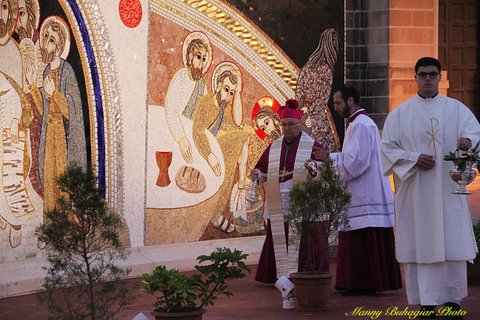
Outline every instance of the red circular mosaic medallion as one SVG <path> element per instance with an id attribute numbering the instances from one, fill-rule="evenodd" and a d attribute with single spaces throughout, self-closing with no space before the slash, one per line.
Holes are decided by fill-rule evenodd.
<path id="1" fill-rule="evenodd" d="M 125 25 L 130 28 L 134 28 L 138 26 L 141 21 L 142 17 L 142 6 L 139 0 L 120 0 L 119 5 L 119 14 L 122 21 Z"/>

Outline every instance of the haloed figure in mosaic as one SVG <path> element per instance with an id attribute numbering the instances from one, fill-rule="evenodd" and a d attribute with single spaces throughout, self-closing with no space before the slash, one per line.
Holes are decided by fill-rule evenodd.
<path id="1" fill-rule="evenodd" d="M 16 14 L 18 7 L 17 0 L 1 0 L 0 3 L 1 4 L 0 9 L 0 37 L 2 40 L 2 44 L 5 43 L 4 38 L 8 36 L 9 37 L 11 36 L 13 29 L 15 25 Z"/>
<path id="2" fill-rule="evenodd" d="M 281 128 L 280 119 L 278 115 L 272 108 L 268 106 L 263 106 L 259 111 L 257 116 L 254 120 L 255 127 L 260 129 L 265 132 L 266 136 L 266 140 L 270 142 L 274 141 L 281 136 Z"/>
<path id="3" fill-rule="evenodd" d="M 40 48 L 43 61 L 46 65 L 43 75 L 43 87 L 34 90 L 33 95 L 37 109 L 42 118 L 38 156 L 38 167 L 31 170 L 37 169 L 44 189 L 44 210 L 50 210 L 55 207 L 56 200 L 60 192 L 55 179 L 64 172 L 68 165 L 75 163 L 85 169 L 87 163 L 85 134 L 82 105 L 77 79 L 72 67 L 62 56 L 68 54 L 70 42 L 69 28 L 65 21 L 57 16 L 50 16 L 43 22 L 40 31 Z"/>
<path id="4" fill-rule="evenodd" d="M 18 14 L 18 18 L 16 27 L 16 31 L 18 35 L 20 41 L 27 38 L 32 40 L 35 43 L 38 39 L 38 31 L 37 31 L 39 23 L 39 5 L 38 0 L 18 0 L 19 9 Z"/>
<path id="5" fill-rule="evenodd" d="M 22 75 L 22 70 L 21 57 L 16 43 L 12 39 L 11 37 L 14 31 L 15 23 L 17 18 L 16 15 L 18 11 L 18 5 L 17 0 L 0 0 L 1 5 L 0 8 L 0 50 L 1 56 L 0 70 L 12 78 L 13 80 L 21 85 Z"/>
<path id="6" fill-rule="evenodd" d="M 299 100 L 300 108 L 306 111 L 307 117 L 306 123 L 309 134 L 311 130 L 311 136 L 322 144 L 328 151 L 335 151 L 340 149 L 340 143 L 328 105 L 333 82 L 334 68 L 339 52 L 339 38 L 338 34 L 335 30 L 330 28 L 324 31 L 320 37 L 319 43 L 316 49 L 311 55 L 300 73 L 295 97 Z"/>
<path id="7" fill-rule="evenodd" d="M 222 62 L 216 67 L 212 79 L 212 87 L 214 92 L 203 96 L 198 103 L 197 110 L 194 117 L 193 138 L 196 146 L 202 156 L 208 163 L 215 176 L 220 176 L 222 172 L 222 165 L 220 161 L 220 155 L 214 154 L 205 133 L 205 129 L 209 130 L 216 138 L 223 154 L 225 175 L 223 183 L 218 192 L 219 198 L 213 211 L 214 215 L 212 219 L 213 226 L 229 233 L 234 230 L 234 224 L 230 223 L 222 214 L 233 186 L 235 176 L 238 176 L 238 188 L 243 189 L 249 182 L 246 171 L 248 157 L 249 135 L 254 131 L 242 127 L 243 112 L 241 99 L 242 81 L 240 70 L 231 62 Z M 238 168 L 238 175 L 235 173 Z"/>
<path id="8" fill-rule="evenodd" d="M 22 65 L 20 53 L 16 44 L 11 37 L 15 23 L 17 7 L 17 0 L 0 0 L 0 55 L 1 59 L 0 66 L 0 123 L 2 136 L 1 155 L 1 165 L 0 169 L 3 177 L 7 174 L 10 168 L 5 163 L 6 157 L 8 153 L 7 144 L 14 146 L 18 146 L 20 121 L 22 111 L 21 98 L 18 91 L 14 89 L 21 85 L 22 73 Z M 0 229 L 10 231 L 9 239 L 12 247 L 18 246 L 21 241 L 21 223 L 20 216 L 11 211 L 9 204 L 4 195 L 5 182 L 2 178 L 0 202 Z M 18 160 L 22 163 L 23 157 Z"/>
<path id="9" fill-rule="evenodd" d="M 185 131 L 185 122 L 192 121 L 198 101 L 207 91 L 204 77 L 210 66 L 212 59 L 212 50 L 210 42 L 208 38 L 204 33 L 196 31 L 191 33 L 185 38 L 182 51 L 185 68 L 180 69 L 174 76 L 171 81 L 166 97 L 165 110 L 166 118 L 168 127 L 175 141 L 179 146 L 183 159 L 189 163 L 193 163 L 192 147 Z"/>
<path id="10" fill-rule="evenodd" d="M 18 9 L 16 0 L 2 0 L 0 8 L 0 55 L 1 59 L 0 68 L 0 122 L 1 138 L 0 146 L 1 152 L 0 159 L 0 167 L 2 179 L 0 186 L 0 229 L 9 232 L 8 240 L 12 248 L 19 246 L 26 235 L 26 242 L 30 249 L 32 244 L 30 231 L 39 220 L 32 213 L 41 211 L 41 200 L 32 188 L 27 175 L 30 169 L 30 154 L 27 131 L 31 120 L 30 105 L 24 92 L 22 78 L 24 73 L 21 52 L 17 44 L 12 37 L 17 16 Z M 3 251 L 0 258 L 4 258 L 7 253 Z M 0 241 L 5 241 L 2 234 Z M 25 222 L 27 227 L 22 227 Z"/>

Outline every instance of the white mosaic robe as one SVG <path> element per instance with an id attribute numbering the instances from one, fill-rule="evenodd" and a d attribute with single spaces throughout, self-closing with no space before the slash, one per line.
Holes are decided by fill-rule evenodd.
<path id="1" fill-rule="evenodd" d="M 167 124 L 174 139 L 177 143 L 182 137 L 190 137 L 185 133 L 184 122 L 186 121 L 191 122 L 197 102 L 207 91 L 205 85 L 205 81 L 203 78 L 199 80 L 199 86 L 197 82 L 190 79 L 187 68 L 183 68 L 178 71 L 171 80 L 167 93 L 165 105 L 165 112 Z M 194 109 L 189 112 L 190 116 L 185 115 L 186 108 L 191 108 L 190 103 L 194 103 L 193 107 Z"/>

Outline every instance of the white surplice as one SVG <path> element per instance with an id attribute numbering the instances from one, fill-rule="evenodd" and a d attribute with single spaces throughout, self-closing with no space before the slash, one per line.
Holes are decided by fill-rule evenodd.
<path id="1" fill-rule="evenodd" d="M 378 129 L 372 119 L 366 115 L 360 114 L 351 122 L 346 131 L 342 149 L 343 152 L 331 153 L 330 157 L 334 162 L 336 168 L 341 180 L 346 182 L 348 191 L 352 194 L 351 202 L 345 211 L 349 221 L 348 228 L 344 231 L 350 231 L 370 227 L 393 227 L 394 221 L 393 195 L 389 179 L 383 175 L 380 157 L 380 145 L 381 143 Z"/>
<path id="2" fill-rule="evenodd" d="M 417 95 L 403 103 L 389 114 L 384 125 L 382 141 L 382 161 L 385 174 L 394 174 L 396 190 L 395 206 L 396 216 L 396 253 L 398 261 L 404 263 L 432 263 L 448 261 L 466 261 L 474 259 L 477 251 L 473 233 L 471 219 L 466 196 L 451 193 L 458 187 L 448 174 L 454 167 L 452 162 L 443 160 L 443 156 L 456 149 L 459 137 L 469 138 L 474 146 L 480 138 L 480 125 L 470 110 L 459 101 L 447 97 L 439 93 L 433 98 L 425 99 Z M 419 170 L 415 165 L 420 154 L 427 154 L 435 157 L 436 163 L 432 170 Z"/>

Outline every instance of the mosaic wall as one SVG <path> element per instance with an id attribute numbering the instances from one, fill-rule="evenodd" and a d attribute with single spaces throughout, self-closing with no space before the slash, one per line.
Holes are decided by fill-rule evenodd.
<path id="1" fill-rule="evenodd" d="M 114 137 L 121 137 L 121 125 L 114 129 L 111 122 L 121 120 L 117 91 L 114 84 L 115 72 L 107 66 L 108 41 L 100 48 L 95 47 L 87 28 L 95 29 L 101 21 L 96 21 L 97 25 L 88 24 L 84 17 L 92 14 L 96 6 L 91 3 L 78 4 L 72 1 L 3 0 L 0 18 L 0 95 L 2 141 L 1 145 L 2 195 L 0 199 L 0 262 L 13 261 L 42 256 L 43 245 L 34 237 L 34 230 L 43 220 L 43 211 L 54 208 L 59 191 L 55 178 L 69 165 L 74 163 L 84 168 L 91 166 L 99 176 L 99 185 L 107 190 L 105 195 L 114 208 L 122 212 L 121 201 L 118 201 L 118 190 L 122 191 L 111 177 L 122 173 L 109 167 L 120 161 L 115 150 L 120 142 Z M 113 138 L 105 149 L 105 129 Z M 95 35 L 108 38 L 105 32 Z M 129 239 L 127 229 L 124 238 Z"/>
<path id="2" fill-rule="evenodd" d="M 305 128 L 332 150 L 338 148 L 335 130 L 324 98 L 330 95 L 331 77 L 338 52 L 338 32 L 327 28 L 317 50 L 301 70 L 255 25 L 224 1 L 167 0 L 3 0 L 0 16 L 0 100 L 2 193 L 0 200 L 0 263 L 43 256 L 42 244 L 37 242 L 34 231 L 43 221 L 43 210 L 53 207 L 58 190 L 54 178 L 73 162 L 93 169 L 111 207 L 122 215 L 127 226 L 122 235 L 125 243 L 134 247 L 156 244 L 193 241 L 263 234 L 263 191 L 258 201 L 252 198 L 249 173 L 269 143 L 280 136 L 279 120 L 274 113 L 287 98 L 298 97 L 306 111 Z"/>
<path id="3" fill-rule="evenodd" d="M 261 234 L 263 225 L 263 197 L 257 201 L 251 197 L 252 186 L 249 173 L 269 143 L 280 135 L 279 119 L 272 112 L 289 97 L 297 97 L 307 112 L 304 126 L 331 150 L 338 149 L 339 143 L 327 104 L 331 89 L 335 62 L 339 51 L 338 33 L 333 29 L 325 30 L 319 46 L 303 70 L 299 70 L 281 50 L 254 25 L 223 1 L 196 1 L 152 0 L 150 4 L 149 39 L 149 55 L 146 202 L 146 245 L 163 243 L 182 242 Z"/>

